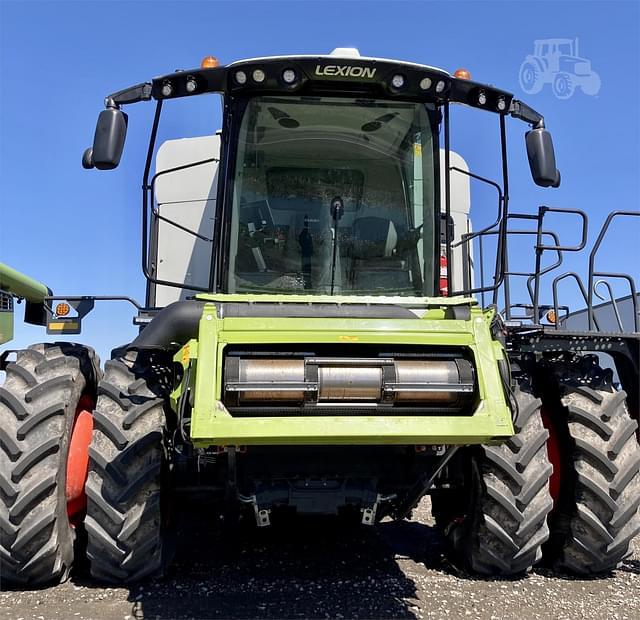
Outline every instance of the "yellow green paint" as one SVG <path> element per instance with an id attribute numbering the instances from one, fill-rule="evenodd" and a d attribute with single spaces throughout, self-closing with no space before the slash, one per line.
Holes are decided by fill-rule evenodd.
<path id="1" fill-rule="evenodd" d="M 478 309 L 472 300 L 457 298 L 357 298 L 290 296 L 203 295 L 198 297 L 207 301 L 200 321 L 198 339 L 190 341 L 176 355 L 175 360 L 185 368 L 192 367 L 192 387 L 195 391 L 191 423 L 191 439 L 198 448 L 216 445 L 369 444 L 474 444 L 499 441 L 513 434 L 511 414 L 504 395 L 497 362 L 505 356 L 501 345 L 492 339 L 489 327 L 494 312 Z M 470 415 L 352 416 L 308 415 L 281 417 L 232 417 L 221 401 L 223 384 L 222 369 L 224 349 L 228 345 L 270 343 L 295 344 L 336 343 L 348 347 L 350 343 L 390 345 L 457 346 L 469 348 L 475 358 L 480 397 L 476 408 Z M 255 302 L 259 299 L 268 303 L 345 303 L 400 304 L 423 309 L 423 317 L 414 319 L 235 317 L 219 318 L 215 302 Z M 465 304 L 471 306 L 470 321 L 445 319 L 446 305 Z M 172 404 L 176 407 L 182 385 L 172 395 Z"/>

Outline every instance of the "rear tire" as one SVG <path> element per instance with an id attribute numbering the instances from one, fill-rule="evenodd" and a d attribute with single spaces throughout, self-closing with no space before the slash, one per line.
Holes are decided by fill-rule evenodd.
<path id="1" fill-rule="evenodd" d="M 0 391 L 0 577 L 2 584 L 38 586 L 67 577 L 73 561 L 75 532 L 71 527 L 67 513 L 66 483 L 68 450 L 76 412 L 82 395 L 93 395 L 99 375 L 99 360 L 92 349 L 77 344 L 56 343 L 34 345 L 17 353 L 17 360 L 6 367 L 6 380 Z"/>
<path id="2" fill-rule="evenodd" d="M 595 356 L 589 355 L 553 367 L 562 408 L 557 417 L 565 420 L 568 439 L 563 470 L 568 473 L 561 482 L 561 498 L 551 520 L 552 534 L 550 543 L 545 549 L 545 557 L 556 570 L 583 575 L 605 573 L 615 569 L 630 552 L 631 541 L 640 531 L 640 448 L 636 438 L 637 422 L 631 418 L 627 409 L 625 392 L 615 390 L 611 385 L 609 372 L 601 369 Z"/>
<path id="3" fill-rule="evenodd" d="M 452 497 L 440 496 L 432 508 L 438 526 L 443 529 L 454 562 L 472 572 L 484 575 L 512 576 L 525 573 L 542 558 L 541 548 L 549 535 L 546 517 L 553 505 L 549 491 L 549 479 L 552 469 L 547 457 L 546 444 L 548 433 L 543 426 L 540 413 L 541 401 L 531 395 L 528 380 L 521 378 L 514 394 L 519 407 L 514 421 L 515 435 L 500 446 L 482 446 L 474 450 L 468 464 L 466 485 Z"/>
<path id="4" fill-rule="evenodd" d="M 89 474 L 86 487 L 88 503 L 85 525 L 88 536 L 87 552 L 92 576 L 102 581 L 112 583 L 133 582 L 146 578 L 162 576 L 164 568 L 161 495 L 165 470 L 164 441 L 165 418 L 164 403 L 168 388 L 157 368 L 158 361 L 141 352 L 128 352 L 125 356 L 105 363 L 105 376 L 99 385 L 90 455 Z"/>

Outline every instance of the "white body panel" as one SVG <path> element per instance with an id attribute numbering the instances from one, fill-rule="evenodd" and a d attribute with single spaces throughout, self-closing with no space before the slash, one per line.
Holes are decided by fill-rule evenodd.
<path id="1" fill-rule="evenodd" d="M 472 229 L 469 214 L 471 205 L 470 188 L 470 177 L 452 169 L 450 177 L 450 189 L 451 193 L 450 212 L 454 227 L 453 239 L 454 245 L 461 240 L 462 235 L 470 233 Z M 469 256 L 468 260 L 473 266 L 472 253 L 472 243 L 468 243 L 452 248 L 452 291 L 460 290 L 470 283 L 465 283 L 463 277 L 463 263 L 465 254 Z M 442 211 L 445 211 L 445 173 L 444 150 L 440 150 L 440 178 Z M 463 158 L 456 152 L 450 150 L 450 166 L 469 172 L 469 167 Z M 471 268 L 471 278 L 473 281 L 473 273 Z"/>
<path id="2" fill-rule="evenodd" d="M 156 201 L 159 215 L 212 240 L 216 201 L 218 162 L 216 161 L 159 176 L 156 181 Z M 157 279 L 206 287 L 209 283 L 212 243 L 196 237 L 164 221 L 159 219 L 157 237 Z M 219 158 L 220 148 L 220 136 L 209 136 L 168 141 L 162 144 L 157 153 L 156 173 L 211 158 Z M 157 285 L 155 305 L 162 306 L 194 294 L 195 291 Z"/>
<path id="3" fill-rule="evenodd" d="M 156 182 L 156 196 L 158 213 L 184 227 L 212 239 L 216 202 L 218 162 L 212 162 L 160 176 Z M 207 286 L 209 282 L 212 244 L 196 237 L 160 219 L 158 224 L 157 243 L 157 279 Z M 159 148 L 156 163 L 156 173 L 209 158 L 219 158 L 220 137 L 216 135 L 167 141 Z M 454 242 L 460 241 L 462 235 L 471 231 L 469 219 L 470 203 L 470 185 L 468 176 L 452 171 L 451 178 L 451 215 L 454 226 Z M 165 306 L 172 302 L 193 295 L 195 291 L 157 285 L 155 302 L 157 306 Z M 463 247 L 453 248 L 453 262 L 452 271 L 453 291 L 463 288 Z M 454 152 L 450 152 L 450 165 L 468 171 L 468 166 L 462 157 Z M 444 206 L 444 153 L 441 149 L 441 179 L 442 203 Z"/>

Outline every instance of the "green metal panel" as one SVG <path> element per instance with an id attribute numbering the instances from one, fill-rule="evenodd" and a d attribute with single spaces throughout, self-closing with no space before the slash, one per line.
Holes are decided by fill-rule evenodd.
<path id="1" fill-rule="evenodd" d="M 393 319 L 307 318 L 218 318 L 215 303 L 205 305 L 199 328 L 196 358 L 189 361 L 195 372 L 195 396 L 191 422 L 191 439 L 198 448 L 213 445 L 362 444 L 477 444 L 501 440 L 513 434 L 511 415 L 505 399 L 497 362 L 504 354 L 501 346 L 491 338 L 489 326 L 493 313 L 473 308 L 469 321 L 436 318 Z M 480 397 L 479 403 L 472 415 L 376 416 L 350 416 L 312 415 L 281 417 L 233 417 L 222 404 L 222 360 L 227 344 L 259 344 L 263 343 L 292 343 L 380 344 L 442 345 L 469 347 L 475 358 Z M 336 297 L 278 296 L 259 296 L 263 301 L 336 303 Z M 200 296 L 214 302 L 247 301 L 246 296 Z M 441 300 L 415 299 L 408 304 L 439 305 Z M 363 303 L 363 298 L 340 298 L 339 303 Z M 370 298 L 372 303 L 389 303 L 390 298 Z M 407 298 L 392 298 L 397 303 L 407 304 Z M 445 299 L 442 305 L 462 302 Z"/>
<path id="2" fill-rule="evenodd" d="M 14 326 L 13 317 L 13 300 L 11 296 L 0 291 L 0 344 L 3 344 L 9 341 L 13 338 L 13 330 Z"/>
<path id="3" fill-rule="evenodd" d="M 17 297 L 23 298 L 28 301 L 34 303 L 42 303 L 45 297 L 50 294 L 48 287 L 41 283 L 19 272 L 5 264 L 0 263 L 0 289 Z"/>

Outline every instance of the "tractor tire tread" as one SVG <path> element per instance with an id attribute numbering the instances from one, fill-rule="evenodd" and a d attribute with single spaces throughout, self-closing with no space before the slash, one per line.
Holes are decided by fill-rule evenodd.
<path id="1" fill-rule="evenodd" d="M 4 385 L 0 387 L 0 554 L 2 565 L 0 584 L 38 586 L 63 579 L 68 575 L 73 559 L 74 535 L 68 521 L 65 490 L 66 472 L 66 457 L 77 406 L 83 392 L 92 390 L 99 375 L 99 359 L 91 348 L 71 343 L 46 343 L 32 346 L 16 353 L 16 360 L 7 365 Z"/>
<path id="2" fill-rule="evenodd" d="M 47 475 L 36 479 L 35 483 L 29 485 L 24 487 L 20 498 L 12 506 L 9 512 L 9 517 L 12 522 L 19 522 L 25 512 L 34 509 L 41 501 L 43 496 L 49 493 L 56 484 L 57 477 L 55 470 Z"/>
<path id="3" fill-rule="evenodd" d="M 19 376 L 27 387 L 32 387 L 37 384 L 37 379 L 32 372 L 31 372 L 26 368 L 18 364 L 12 362 L 6 365 L 6 374 L 15 374 Z"/>
<path id="4" fill-rule="evenodd" d="M 90 461 L 87 489 L 88 506 L 87 511 L 88 556 L 93 577 L 107 583 L 131 583 L 147 577 L 158 577 L 164 574 L 160 503 L 161 479 L 164 455 L 163 448 L 165 419 L 164 408 L 166 393 L 156 387 L 151 366 L 141 354 L 128 352 L 124 357 L 111 360 L 105 364 L 105 375 L 99 386 L 96 408 L 96 424 L 89 453 Z"/>
<path id="5" fill-rule="evenodd" d="M 531 395 L 528 379 L 523 379 L 516 388 L 515 395 L 518 403 L 517 430 L 517 440 L 498 446 L 483 446 L 481 450 L 484 455 L 481 465 L 483 487 L 487 489 L 492 485 L 502 487 L 502 493 L 483 493 L 475 520 L 476 534 L 470 557 L 471 569 L 482 574 L 518 575 L 527 572 L 541 557 L 541 547 L 548 537 L 546 518 L 552 507 L 549 489 L 550 466 L 546 452 L 547 431 L 543 427 L 540 415 L 541 401 Z"/>
<path id="6" fill-rule="evenodd" d="M 464 519 L 448 513 L 442 497 L 437 510 L 446 518 L 455 517 L 443 528 L 457 565 L 461 565 L 470 572 L 485 575 L 515 576 L 524 574 L 541 559 L 543 544 L 549 536 L 547 517 L 553 503 L 548 489 L 552 467 L 548 460 L 546 445 L 548 434 L 543 425 L 540 411 L 542 402 L 532 395 L 529 376 L 523 373 L 518 379 L 514 394 L 518 406 L 515 424 L 516 435 L 501 445 L 479 447 L 472 451 L 470 485 L 465 487 L 464 494 L 474 496 L 465 510 Z"/>
<path id="7" fill-rule="evenodd" d="M 569 363 L 559 362 L 551 368 L 559 389 L 560 402 L 568 414 L 568 431 L 571 449 L 570 460 L 576 473 L 561 516 L 554 525 L 555 545 L 549 551 L 549 560 L 556 570 L 581 575 L 593 575 L 613 571 L 630 552 L 632 539 L 640 532 L 640 447 L 636 438 L 637 422 L 631 418 L 626 406 L 626 393 L 613 389 L 606 374 L 597 364 L 597 360 L 591 356 L 584 356 Z"/>
<path id="8" fill-rule="evenodd" d="M 4 427 L 0 427 L 0 447 L 5 453 L 8 457 L 10 461 L 15 462 L 21 454 L 21 450 L 16 441 Z"/>
<path id="9" fill-rule="evenodd" d="M 47 407 L 23 422 L 21 426 L 17 429 L 16 433 L 19 440 L 23 440 L 29 432 L 30 432 L 38 425 L 46 421 L 53 416 L 60 415 L 64 415 L 65 412 L 63 403 L 57 403 Z"/>

